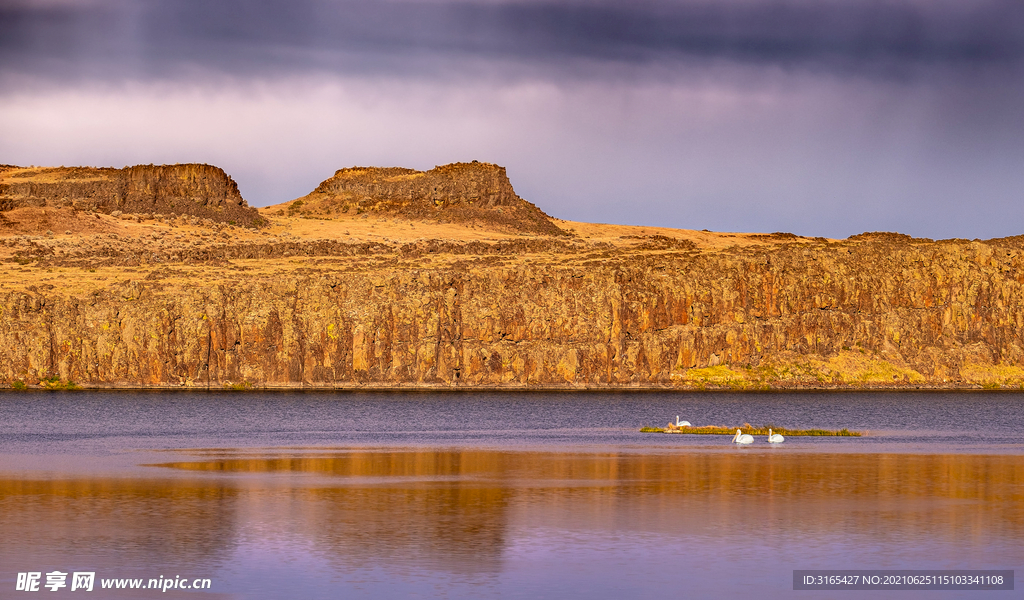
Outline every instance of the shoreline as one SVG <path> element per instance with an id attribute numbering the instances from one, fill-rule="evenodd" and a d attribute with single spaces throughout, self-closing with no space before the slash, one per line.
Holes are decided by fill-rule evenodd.
<path id="1" fill-rule="evenodd" d="M 819 393 L 823 392 L 842 393 L 873 392 L 948 392 L 1024 393 L 1024 389 L 1017 387 L 984 387 L 979 385 L 945 386 L 916 385 L 912 386 L 793 386 L 742 388 L 726 386 L 681 387 L 673 386 L 641 386 L 633 385 L 611 386 L 566 386 L 562 385 L 498 386 L 477 385 L 469 386 L 454 386 L 439 384 L 290 384 L 250 385 L 242 386 L 231 384 L 215 385 L 129 384 L 74 384 L 50 387 L 38 385 L 27 385 L 19 390 L 11 387 L 0 388 L 0 393 L 52 392 L 133 391 L 194 391 L 236 393 L 253 392 L 335 391 L 342 392 L 421 392 L 425 393 L 446 392 L 472 393 L 477 392 L 555 393 L 657 393 L 674 392 L 694 394 L 728 393 L 747 394 L 772 393 Z"/>

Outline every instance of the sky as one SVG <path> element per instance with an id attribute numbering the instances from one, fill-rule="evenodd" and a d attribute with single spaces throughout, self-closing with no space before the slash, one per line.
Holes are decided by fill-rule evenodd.
<path id="1" fill-rule="evenodd" d="M 505 166 L 517 193 L 555 217 L 580 221 L 731 231 L 783 232 L 840 238 L 867 231 L 896 231 L 929 238 L 989 238 L 1024 234 L 1024 2 L 1008 0 L 0 0 L 0 164 L 114 166 L 206 162 L 226 169 L 251 205 L 266 206 L 305 195 L 341 167 L 400 166 L 424 170 L 450 162 L 478 160 Z"/>

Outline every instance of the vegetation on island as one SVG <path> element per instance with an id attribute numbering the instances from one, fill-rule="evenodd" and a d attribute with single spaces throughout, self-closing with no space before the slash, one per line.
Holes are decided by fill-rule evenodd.
<path id="1" fill-rule="evenodd" d="M 813 428 L 809 429 L 796 429 L 781 427 L 771 424 L 763 425 L 756 427 L 746 424 L 732 427 L 722 426 L 684 426 L 680 427 L 670 424 L 665 428 L 646 426 L 641 427 L 640 431 L 644 433 L 667 433 L 690 434 L 719 435 L 734 435 L 738 428 L 743 434 L 760 435 L 768 435 L 769 430 L 775 433 L 785 436 L 827 436 L 858 437 L 863 436 L 862 432 L 850 430 L 846 428 L 838 430 L 829 430 Z"/>

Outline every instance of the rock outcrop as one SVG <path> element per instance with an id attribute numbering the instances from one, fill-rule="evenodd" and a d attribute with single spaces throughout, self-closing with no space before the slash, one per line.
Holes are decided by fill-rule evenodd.
<path id="1" fill-rule="evenodd" d="M 63 283 L 0 286 L 0 382 L 11 385 L 70 380 L 84 386 L 174 386 L 453 387 L 725 388 L 1016 387 L 1024 385 L 1024 240 L 934 241 L 874 234 L 839 242 L 767 235 L 761 243 L 717 249 L 638 243 L 619 246 L 553 241 L 550 247 L 523 247 L 520 253 L 505 254 L 493 245 L 424 253 L 414 245 L 354 245 L 295 242 L 277 263 L 272 244 L 251 248 L 243 260 L 226 246 L 194 258 L 220 267 L 162 266 L 126 272 L 112 281 L 91 281 L 83 265 L 76 290 Z M 62 268 L 43 250 L 26 250 L 19 260 L 38 260 L 52 270 Z"/>
<path id="2" fill-rule="evenodd" d="M 516 194 L 502 166 L 474 161 L 470 163 L 456 163 L 437 167 L 425 172 L 402 168 L 355 167 L 339 170 L 308 195 L 291 203 L 288 208 L 289 213 L 316 216 L 371 212 L 402 217 L 414 220 L 475 224 L 512 233 L 529 233 L 545 235 L 565 235 L 544 212 Z"/>
<path id="3" fill-rule="evenodd" d="M 63 168 L 24 168 L 0 165 L 0 211 L 31 207 L 69 208 L 110 214 L 114 212 L 190 216 L 249 227 L 262 226 L 265 221 L 254 208 L 249 207 L 240 194 L 236 183 L 220 168 L 203 164 L 179 164 L 175 165 L 139 165 L 120 169 L 83 167 Z"/>
<path id="4" fill-rule="evenodd" d="M 892 233 L 867 233 L 839 241 L 782 234 L 728 234 L 577 224 L 566 234 L 540 210 L 516 195 L 501 166 L 463 162 L 423 172 L 406 169 L 343 169 L 305 198 L 268 212 L 270 223 L 245 204 L 230 176 L 210 165 L 139 166 L 122 169 L 0 167 L 0 387 L 47 386 L 364 387 L 767 389 L 804 388 L 1024 388 L 1024 237 L 983 241 L 919 239 Z"/>

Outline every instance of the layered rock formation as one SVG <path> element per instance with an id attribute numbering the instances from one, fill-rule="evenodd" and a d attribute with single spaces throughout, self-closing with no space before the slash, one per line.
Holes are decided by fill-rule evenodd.
<path id="1" fill-rule="evenodd" d="M 719 388 L 1024 387 L 1024 238 L 931 241 L 895 234 L 865 234 L 842 241 L 802 238 L 789 234 L 734 234 L 563 223 L 564 229 L 516 195 L 500 166 L 464 162 L 425 172 L 402 169 L 343 169 L 304 199 L 257 214 L 243 202 L 233 181 L 217 168 L 201 165 L 115 169 L 0 169 L 0 387 L 50 386 L 358 387 L 575 388 Z M 112 217 L 117 211 L 138 213 L 130 219 Z"/>
<path id="2" fill-rule="evenodd" d="M 456 163 L 437 167 L 425 172 L 402 168 L 353 167 L 337 171 L 334 176 L 323 182 L 310 194 L 293 202 L 288 208 L 289 213 L 316 216 L 371 212 L 417 220 L 434 220 L 439 222 L 472 223 L 513 233 L 521 232 L 548 235 L 565 235 L 545 213 L 516 194 L 502 166 L 474 161 L 470 163 Z"/>
<path id="3" fill-rule="evenodd" d="M 583 240 L 571 243 L 541 238 L 512 255 L 496 244 L 448 245 L 443 253 L 424 251 L 421 244 L 352 244 L 296 241 L 285 258 L 275 258 L 273 243 L 249 248 L 264 259 L 239 259 L 226 247 L 172 267 L 152 265 L 99 282 L 83 267 L 73 273 L 79 286 L 9 283 L 0 289 L 0 381 L 13 385 L 70 380 L 80 385 L 392 387 L 789 388 L 812 387 L 1017 387 L 1024 384 L 1024 247 L 1022 239 L 929 241 L 889 234 L 860 236 L 840 242 L 781 236 L 749 236 L 724 249 L 640 236 L 617 245 Z M 46 253 L 21 256 L 51 270 L 63 268 Z"/>
<path id="4" fill-rule="evenodd" d="M 8 165 L 0 166 L 0 212 L 20 208 L 69 208 L 110 214 L 115 212 L 191 216 L 249 227 L 261 226 L 265 223 L 256 210 L 248 206 L 242 197 L 234 180 L 218 167 L 202 164 L 178 164 L 174 165 L 139 165 L 121 169 L 84 167 L 62 168 L 21 168 Z"/>

